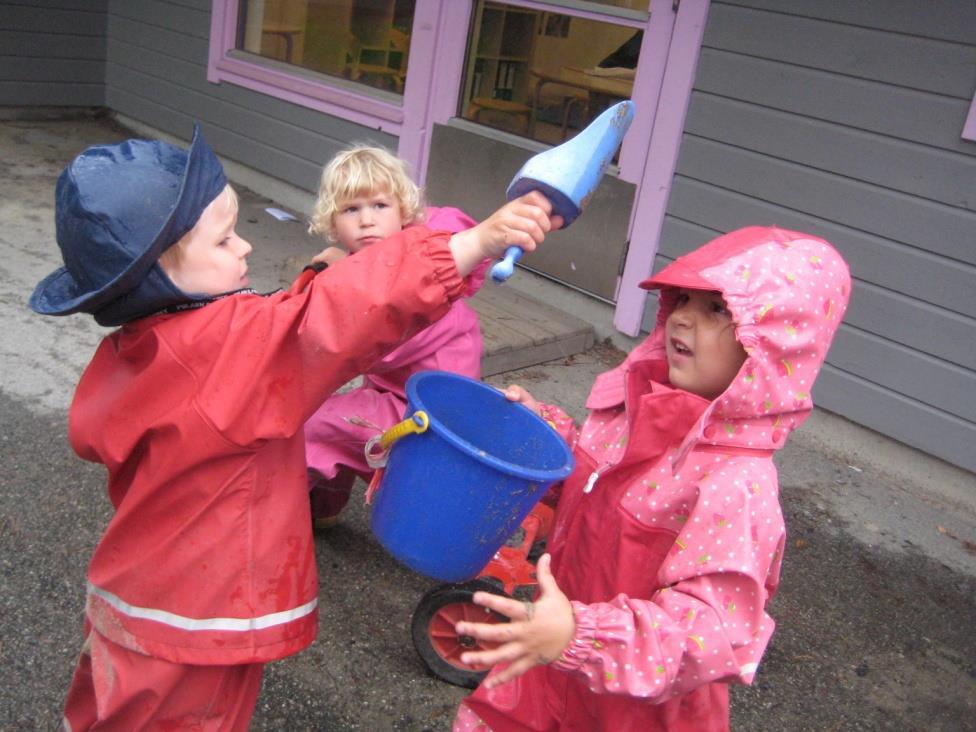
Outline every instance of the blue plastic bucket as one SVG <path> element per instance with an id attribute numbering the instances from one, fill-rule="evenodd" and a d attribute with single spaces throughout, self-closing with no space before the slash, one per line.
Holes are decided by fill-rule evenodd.
<path id="1" fill-rule="evenodd" d="M 460 582 L 476 576 L 513 532 L 550 485 L 569 476 L 575 463 L 568 446 L 549 424 L 523 406 L 508 401 L 498 390 L 469 378 L 443 371 L 423 371 L 412 375 L 406 383 L 407 417 L 421 410 L 429 417 L 429 428 L 421 434 L 410 434 L 393 442 L 374 503 L 370 526 L 381 544 L 401 562 L 416 571 L 443 581 Z"/>

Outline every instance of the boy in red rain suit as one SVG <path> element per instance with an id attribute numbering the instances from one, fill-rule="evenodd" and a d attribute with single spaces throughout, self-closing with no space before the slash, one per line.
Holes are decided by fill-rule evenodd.
<path id="1" fill-rule="evenodd" d="M 499 256 L 513 237 L 531 250 L 550 228 L 548 201 L 536 194 L 511 202 L 476 227 L 455 236 L 415 226 L 318 275 L 308 271 L 290 291 L 261 296 L 246 287 L 249 244 L 236 234 L 237 201 L 215 156 L 196 130 L 189 152 L 160 141 L 134 140 L 86 149 L 59 176 L 56 194 L 57 237 L 65 265 L 39 283 L 29 303 L 40 314 L 92 313 L 101 325 L 122 326 L 104 339 L 81 378 L 68 416 L 71 445 L 82 458 L 105 464 L 114 514 L 94 552 L 88 574 L 85 642 L 66 702 L 65 729 L 248 729 L 265 662 L 296 653 L 312 643 L 317 627 L 317 587 L 301 425 L 327 396 L 418 329 L 443 315 L 467 287 L 462 278 L 486 257 Z"/>
<path id="2" fill-rule="evenodd" d="M 511 386 L 506 393 L 556 423 L 573 446 L 578 467 L 561 489 L 549 551 L 537 565 L 540 593 L 534 604 L 476 592 L 474 601 L 507 615 L 513 622 L 494 625 L 459 622 L 456 632 L 501 644 L 492 650 L 463 654 L 462 662 L 487 666 L 500 663 L 459 709 L 454 731 L 723 732 L 729 729 L 728 682 L 750 683 L 775 626 L 765 608 L 777 588 L 785 534 L 772 455 L 812 410 L 810 390 L 846 308 L 851 282 L 846 264 L 829 244 L 812 236 L 774 228 L 753 227 L 729 233 L 680 258 L 641 285 L 662 290 L 655 331 L 617 368 L 598 377 L 586 403 L 591 413 L 579 433 L 560 409 L 536 403 L 521 387 Z"/>

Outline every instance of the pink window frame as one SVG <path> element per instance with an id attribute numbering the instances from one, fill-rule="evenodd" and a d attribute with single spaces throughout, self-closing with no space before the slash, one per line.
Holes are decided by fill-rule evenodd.
<path id="1" fill-rule="evenodd" d="M 654 58 L 662 67 L 656 70 L 660 84 L 652 98 L 652 123 L 644 159 L 644 166 L 632 215 L 630 230 L 630 246 L 620 280 L 613 322 L 616 329 L 630 336 L 637 336 L 641 330 L 648 292 L 639 288 L 639 283 L 651 274 L 659 247 L 666 210 L 672 188 L 679 150 L 711 0 L 683 0 L 677 7 L 671 22 L 656 30 L 657 42 L 664 46 L 663 59 Z M 673 0 L 651 0 L 651 22 L 644 44 L 655 29 L 654 18 L 667 15 Z"/>
<path id="2" fill-rule="evenodd" d="M 976 95 L 975 93 L 969 109 L 967 117 L 965 121 L 961 137 L 964 139 L 972 141 L 976 141 Z"/>
<path id="3" fill-rule="evenodd" d="M 399 137 L 398 154 L 418 169 L 424 146 L 423 131 L 428 114 L 426 94 L 428 80 L 436 67 L 434 43 L 436 31 L 441 24 L 445 0 L 417 0 L 410 51 L 410 73 L 407 78 L 401 104 L 378 98 L 365 89 L 360 93 L 329 81 L 313 79 L 246 58 L 236 52 L 236 35 L 240 0 L 213 0 L 207 80 L 212 83 L 227 82 Z M 404 120 L 418 120 L 425 124 L 408 123 Z M 456 2 L 449 5 L 464 5 Z"/>

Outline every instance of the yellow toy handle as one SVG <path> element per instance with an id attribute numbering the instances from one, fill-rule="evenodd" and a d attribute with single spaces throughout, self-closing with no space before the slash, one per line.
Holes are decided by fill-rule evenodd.
<path id="1" fill-rule="evenodd" d="M 379 443 L 383 451 L 387 451 L 395 441 L 408 434 L 420 434 L 426 431 L 429 426 L 429 417 L 424 411 L 417 411 L 413 415 L 387 430 L 381 437 Z"/>
<path id="2" fill-rule="evenodd" d="M 421 434 L 429 428 L 429 417 L 424 411 L 417 411 L 408 418 L 388 429 L 382 434 L 370 438 L 365 447 L 365 456 L 367 464 L 375 470 L 385 466 L 387 455 L 392 444 L 402 437 L 411 434 Z"/>

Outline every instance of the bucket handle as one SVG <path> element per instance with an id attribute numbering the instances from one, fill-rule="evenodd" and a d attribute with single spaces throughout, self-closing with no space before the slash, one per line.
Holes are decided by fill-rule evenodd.
<path id="1" fill-rule="evenodd" d="M 419 410 L 412 415 L 379 435 L 370 438 L 365 447 L 365 457 L 368 465 L 375 471 L 366 492 L 365 503 L 370 504 L 373 496 L 378 489 L 381 482 L 390 447 L 400 438 L 409 434 L 421 434 L 429 428 L 429 416 L 424 412 Z"/>
<path id="2" fill-rule="evenodd" d="M 421 434 L 429 428 L 429 418 L 426 412 L 419 410 L 412 415 L 379 435 L 370 438 L 365 447 L 365 457 L 368 465 L 374 469 L 385 467 L 388 452 L 395 441 L 409 434 Z"/>

